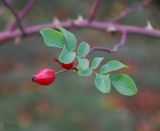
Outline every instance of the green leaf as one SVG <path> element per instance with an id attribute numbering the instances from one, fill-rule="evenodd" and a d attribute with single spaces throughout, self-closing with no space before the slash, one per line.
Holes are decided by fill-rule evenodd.
<path id="1" fill-rule="evenodd" d="M 116 60 L 111 60 L 113 61 L 110 61 L 102 66 L 100 72 L 100 73 L 104 74 L 108 73 L 112 71 L 114 71 L 127 67 L 127 66 Z"/>
<path id="2" fill-rule="evenodd" d="M 102 93 L 109 93 L 111 89 L 110 78 L 109 79 L 109 74 L 105 75 L 100 74 L 96 74 L 95 83 L 95 85 L 99 91 L 100 90 Z"/>
<path id="3" fill-rule="evenodd" d="M 77 46 L 77 41 L 75 35 L 69 31 L 61 27 L 58 27 L 58 28 L 64 35 L 66 40 L 67 46 L 70 51 L 74 51 Z"/>
<path id="4" fill-rule="evenodd" d="M 101 61 L 105 58 L 98 57 L 96 58 L 94 58 L 92 63 L 91 66 L 92 69 L 95 69 L 100 65 Z"/>
<path id="5" fill-rule="evenodd" d="M 74 61 L 75 57 L 76 57 L 76 53 L 74 52 L 69 51 L 67 47 L 65 46 L 67 45 L 65 45 L 59 57 L 59 61 L 62 63 L 68 64 L 69 63 L 73 61 Z"/>
<path id="6" fill-rule="evenodd" d="M 112 75 L 111 77 L 111 81 L 116 90 L 123 95 L 130 96 L 131 96 L 137 93 L 137 91 L 138 91 L 135 83 L 128 75 L 124 74 L 120 74 L 116 75 Z"/>
<path id="7" fill-rule="evenodd" d="M 80 45 L 78 47 L 77 52 L 77 56 L 81 58 L 87 55 L 90 49 L 90 47 L 88 43 L 84 42 L 80 43 Z"/>
<path id="8" fill-rule="evenodd" d="M 57 31 L 50 28 L 45 28 L 40 31 L 40 32 L 43 38 L 44 42 L 47 46 L 51 46 L 61 48 L 63 48 L 66 43 L 64 35 L 60 32 Z"/>
<path id="9" fill-rule="evenodd" d="M 89 66 L 89 61 L 86 59 L 80 59 L 78 56 L 78 59 L 79 65 L 81 69 L 86 70 Z"/>
<path id="10" fill-rule="evenodd" d="M 79 76 L 87 76 L 85 77 L 91 76 L 93 71 L 89 68 L 85 70 L 83 70 L 80 68 L 79 68 L 77 73 L 78 73 Z"/>

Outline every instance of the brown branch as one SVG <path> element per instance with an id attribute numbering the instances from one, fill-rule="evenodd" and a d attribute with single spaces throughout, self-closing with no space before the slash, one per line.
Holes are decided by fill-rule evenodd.
<path id="1" fill-rule="evenodd" d="M 99 51 L 109 53 L 115 52 L 119 49 L 124 45 L 126 41 L 127 35 L 125 31 L 122 31 L 121 33 L 121 37 L 119 42 L 112 48 L 99 47 L 95 47 L 91 48 L 89 52 L 86 56 L 86 57 L 90 56 L 88 55 L 95 51 Z"/>
<path id="2" fill-rule="evenodd" d="M 91 48 L 87 55 L 84 57 L 86 58 L 93 52 L 95 51 L 99 51 L 108 53 L 112 53 L 112 49 L 111 48 L 99 47 L 94 47 L 92 48 Z"/>
<path id="3" fill-rule="evenodd" d="M 0 7 L 0 16 L 3 14 L 5 9 L 1 6 Z"/>
<path id="4" fill-rule="evenodd" d="M 18 14 L 19 19 L 22 21 L 28 14 L 32 9 L 35 4 L 36 4 L 37 0 L 29 0 L 27 4 Z M 17 25 L 17 21 L 14 21 L 11 25 L 10 24 L 6 30 L 11 30 L 9 31 L 13 30 L 12 31 L 16 29 Z"/>
<path id="5" fill-rule="evenodd" d="M 146 6 L 153 0 L 142 0 L 144 1 L 136 6 L 127 8 L 126 10 L 122 12 L 117 16 L 113 18 L 110 20 L 108 21 L 111 22 L 116 22 L 125 17 L 131 13 L 135 12 L 137 9 L 142 8 L 145 6 Z"/>
<path id="6" fill-rule="evenodd" d="M 92 6 L 90 12 L 88 19 L 88 21 L 89 23 L 93 21 L 94 20 L 96 15 L 101 2 L 101 0 L 95 0 L 95 1 Z"/>
<path id="7" fill-rule="evenodd" d="M 92 7 L 90 15 L 88 19 L 89 20 L 79 19 L 81 20 L 69 21 L 65 21 L 59 22 L 59 25 L 63 26 L 65 28 L 90 28 L 100 30 L 104 30 L 110 32 L 110 31 L 119 32 L 121 33 L 121 37 L 119 42 L 112 48 L 96 47 L 91 48 L 90 52 L 86 55 L 86 57 L 91 53 L 94 51 L 103 51 L 109 53 L 115 52 L 125 44 L 127 38 L 127 34 L 130 33 L 139 34 L 143 35 L 156 37 L 160 38 L 160 30 L 154 29 L 149 29 L 145 27 L 140 27 L 127 25 L 119 24 L 118 24 L 114 22 L 124 17 L 133 11 L 135 11 L 137 8 L 142 7 L 150 3 L 152 1 L 150 0 L 145 0 L 136 8 L 128 8 L 128 10 L 124 11 L 123 16 L 122 14 L 114 19 L 112 22 L 108 22 L 96 21 L 94 19 L 96 15 L 97 11 L 98 8 L 101 0 L 95 0 L 95 2 Z M 7 41 L 14 39 L 18 37 L 22 37 L 23 36 L 23 32 L 18 30 L 14 30 L 16 27 L 16 22 L 18 23 L 20 20 L 18 19 L 18 22 L 17 21 L 9 28 L 11 29 L 6 31 L 0 32 L 0 42 L 1 44 Z M 36 26 L 26 27 L 25 30 L 25 36 L 30 36 L 36 34 L 38 34 L 41 29 L 47 27 L 56 28 L 57 24 L 58 23 L 44 23 L 46 24 L 34 25 Z M 19 18 L 20 17 L 22 19 L 26 16 L 29 11 L 33 6 L 36 0 L 30 0 L 30 1 L 26 7 L 19 13 L 19 17 L 15 17 L 17 18 Z M 9 5 L 9 7 L 6 5 L 11 11 L 13 14 L 17 14 L 16 13 Z M 3 0 L 3 1 L 7 2 L 4 0 Z"/>
<path id="8" fill-rule="evenodd" d="M 119 49 L 125 44 L 127 37 L 127 33 L 125 31 L 125 30 L 121 32 L 121 37 L 119 43 L 116 44 L 111 50 L 111 52 L 115 52 Z"/>
<path id="9" fill-rule="evenodd" d="M 0 8 L 0 17 L 5 11 L 5 9 L 3 5 L 1 5 Z M 7 0 L 8 3 L 12 2 L 10 1 L 12 0 Z"/>
<path id="10" fill-rule="evenodd" d="M 70 28 L 68 29 L 77 28 L 90 28 L 100 30 L 104 30 L 104 31 L 109 30 L 113 27 L 115 32 L 120 32 L 120 33 L 124 31 L 128 34 L 128 33 L 133 34 L 151 36 L 160 38 L 160 30 L 156 29 L 148 29 L 145 27 L 141 27 L 126 25 L 113 23 L 107 22 L 96 21 L 92 21 L 92 23 L 89 23 L 85 20 L 82 21 L 78 23 L 74 23 L 71 21 L 64 21 L 59 23 L 59 25 L 63 26 L 65 28 Z M 56 28 L 57 24 L 51 23 L 44 23 L 46 24 L 42 24 L 28 27 L 25 28 L 26 34 L 26 36 L 30 36 L 35 34 L 39 34 L 39 31 L 43 28 L 49 27 L 54 28 Z M 23 35 L 20 31 L 16 30 L 14 31 L 10 31 L 0 32 L 0 42 L 1 44 L 6 41 L 12 40 L 18 37 L 22 37 Z"/>
<path id="11" fill-rule="evenodd" d="M 23 36 L 24 34 L 25 36 L 25 31 L 22 25 L 18 15 L 17 16 L 17 12 L 13 9 L 15 8 L 11 8 L 13 7 L 9 5 L 11 4 L 7 3 L 9 2 L 5 0 L 1 0 L 2 2 L 5 6 L 6 7 L 7 7 L 14 16 L 16 20 L 18 26 Z"/>

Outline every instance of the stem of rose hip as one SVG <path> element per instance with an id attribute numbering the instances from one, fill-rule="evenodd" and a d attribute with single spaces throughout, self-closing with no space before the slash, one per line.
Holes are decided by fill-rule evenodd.
<path id="1" fill-rule="evenodd" d="M 69 71 L 65 69 L 64 69 L 56 72 L 54 73 L 57 75 L 66 71 Z M 74 66 L 73 70 L 77 71 L 79 70 L 75 67 Z"/>
<path id="2" fill-rule="evenodd" d="M 56 76 L 57 75 L 66 71 L 68 70 L 65 69 L 55 72 Z"/>
<path id="3" fill-rule="evenodd" d="M 60 64 L 62 63 L 56 58 L 52 58 L 54 61 L 55 62 L 59 63 Z"/>
<path id="4" fill-rule="evenodd" d="M 73 71 L 74 69 L 77 73 L 78 69 L 77 67 L 73 67 Z"/>

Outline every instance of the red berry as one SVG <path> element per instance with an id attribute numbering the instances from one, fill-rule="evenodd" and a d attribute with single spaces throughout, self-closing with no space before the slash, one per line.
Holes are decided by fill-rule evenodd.
<path id="1" fill-rule="evenodd" d="M 65 69 L 70 70 L 68 69 L 73 69 L 75 64 L 73 60 L 71 63 L 67 64 L 61 63 L 61 66 Z"/>
<path id="2" fill-rule="evenodd" d="M 32 81 L 37 83 L 41 85 L 49 85 L 54 82 L 56 76 L 54 71 L 50 69 L 43 69 L 39 71 L 34 75 L 33 74 Z"/>

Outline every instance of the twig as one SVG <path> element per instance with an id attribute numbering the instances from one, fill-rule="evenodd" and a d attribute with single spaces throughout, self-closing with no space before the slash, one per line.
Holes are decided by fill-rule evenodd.
<path id="1" fill-rule="evenodd" d="M 115 52 L 125 44 L 127 37 L 127 33 L 124 31 L 121 32 L 121 37 L 119 43 L 116 44 L 111 50 L 111 52 Z"/>
<path id="2" fill-rule="evenodd" d="M 101 0 L 95 0 L 95 1 L 92 6 L 90 12 L 88 19 L 88 21 L 89 23 L 93 21 L 94 20 L 97 13 L 98 7 L 100 6 Z"/>
<path id="3" fill-rule="evenodd" d="M 87 58 L 92 52 L 96 51 L 99 51 L 108 53 L 112 53 L 111 52 L 112 49 L 103 47 L 94 47 L 92 48 L 91 48 L 87 55 L 84 57 Z"/>
<path id="4" fill-rule="evenodd" d="M 115 52 L 122 47 L 125 43 L 127 36 L 126 32 L 124 31 L 122 31 L 120 41 L 112 48 L 99 47 L 95 47 L 91 48 L 89 52 L 85 57 L 86 57 L 90 56 L 88 55 L 95 51 L 99 51 L 109 53 Z"/>
<path id="5" fill-rule="evenodd" d="M 16 20 L 18 26 L 23 36 L 24 34 L 25 36 L 25 31 L 18 16 L 16 10 L 15 12 L 14 8 L 12 8 L 8 2 L 9 1 L 3 0 L 2 1 L 2 2 L 10 11 L 14 16 Z"/>
<path id="6" fill-rule="evenodd" d="M 18 14 L 19 19 L 22 21 L 32 9 L 35 4 L 36 4 L 37 0 L 29 0 L 27 4 Z M 10 24 L 6 30 L 10 30 L 11 31 L 15 30 L 17 25 L 17 21 L 13 21 L 15 22 L 11 23 L 11 26 Z"/>
<path id="7" fill-rule="evenodd" d="M 142 0 L 144 1 L 136 6 L 127 8 L 126 10 L 122 12 L 117 16 L 113 18 L 110 20 L 108 21 L 111 22 L 116 22 L 125 17 L 131 13 L 135 12 L 136 10 L 143 7 L 148 5 L 152 0 Z"/>

